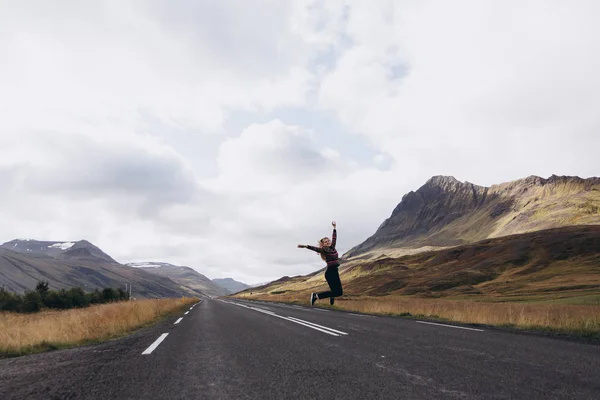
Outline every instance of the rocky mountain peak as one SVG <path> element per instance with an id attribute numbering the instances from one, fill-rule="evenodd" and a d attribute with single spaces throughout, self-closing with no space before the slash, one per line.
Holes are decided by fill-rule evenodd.
<path id="1" fill-rule="evenodd" d="M 600 178 L 595 177 L 584 179 L 574 176 L 561 176 L 553 175 L 546 179 L 532 175 L 525 178 L 486 187 L 459 181 L 451 176 L 434 176 L 417 190 L 407 193 L 391 214 L 371 237 L 345 254 L 344 258 L 352 257 L 380 248 L 395 248 L 412 249 L 454 246 L 488 238 L 568 225 L 589 224 L 600 224 Z"/>

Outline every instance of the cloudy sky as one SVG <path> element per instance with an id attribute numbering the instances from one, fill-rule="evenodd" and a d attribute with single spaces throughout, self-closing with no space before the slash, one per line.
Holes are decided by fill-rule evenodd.
<path id="1" fill-rule="evenodd" d="M 252 0 L 0 1 L 0 242 L 22 237 L 49 240 L 88 239 L 121 262 L 153 260 L 191 266 L 211 278 L 230 277 L 249 283 L 312 272 L 323 263 L 314 253 L 296 248 L 297 243 L 312 244 L 330 232 L 330 220 L 338 221 L 340 251 L 346 251 L 371 235 L 408 191 L 417 189 L 432 175 L 452 175 L 459 180 L 488 185 L 534 175 L 599 176 L 600 118 L 600 2 L 594 0 L 434 1 Z"/>

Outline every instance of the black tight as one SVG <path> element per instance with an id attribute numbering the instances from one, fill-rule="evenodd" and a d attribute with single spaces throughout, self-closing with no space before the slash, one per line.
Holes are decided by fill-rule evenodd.
<path id="1" fill-rule="evenodd" d="M 338 297 L 343 295 L 343 291 L 341 282 L 339 277 L 338 268 L 336 267 L 328 267 L 325 273 L 325 277 L 328 284 L 330 288 L 330 291 L 321 292 L 317 294 L 319 299 L 322 299 L 332 297 Z"/>

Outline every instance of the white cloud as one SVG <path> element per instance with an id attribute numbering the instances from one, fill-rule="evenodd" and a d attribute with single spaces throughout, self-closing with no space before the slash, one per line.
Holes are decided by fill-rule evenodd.
<path id="1" fill-rule="evenodd" d="M 368 2 L 337 0 L 180 2 L 150 1 L 80 3 L 75 1 L 18 3 L 0 1 L 0 113 L 1 238 L 29 237 L 57 240 L 89 239 L 120 261 L 162 261 L 189 265 L 212 277 L 231 276 L 251 283 L 320 269 L 321 259 L 294 247 L 299 243 L 312 243 L 330 233 L 330 220 L 338 220 L 342 252 L 366 239 L 391 212 L 402 196 L 438 173 L 485 185 L 535 174 L 599 175 L 595 151 L 600 145 L 600 31 L 595 19 L 600 6 L 593 1 L 480 1 Z M 365 138 L 374 149 L 352 158 L 346 153 L 357 136 Z M 332 134 L 318 116 L 331 113 L 344 131 Z M 285 109 L 310 117 L 287 122 Z M 225 126 L 244 126 L 238 131 L 226 131 Z"/>
<path id="2" fill-rule="evenodd" d="M 177 126 L 192 126 L 208 132 L 220 130 L 227 108 L 270 109 L 278 106 L 302 104 L 312 78 L 302 63 L 311 51 L 291 30 L 288 24 L 290 7 L 278 2 L 265 1 L 252 4 L 252 18 L 248 18 L 248 9 L 235 2 L 190 2 L 175 4 L 158 1 L 121 4 L 103 0 L 90 5 L 74 1 L 55 3 L 35 2 L 22 6 L 6 2 L 0 20 L 2 39 L 0 50 L 9 61 L 0 64 L 0 84 L 5 95 L 0 96 L 0 107 L 8 112 L 10 124 L 43 127 L 47 122 L 69 124 L 76 120 L 93 121 L 111 119 L 135 121 L 138 111 L 151 112 L 164 121 Z M 28 118 L 32 113 L 37 114 L 35 119 Z"/>
<path id="3" fill-rule="evenodd" d="M 362 3 L 354 3 L 343 32 L 357 44 L 345 52 L 332 72 L 323 78 L 320 95 L 320 105 L 336 111 L 348 129 L 365 135 L 380 148 L 392 154 L 399 168 L 406 170 L 418 165 L 423 179 L 437 172 L 453 174 L 486 184 L 536 173 L 547 176 L 553 173 L 593 175 L 599 172 L 592 162 L 592 149 L 600 145 L 592 133 L 600 124 L 600 117 L 593 111 L 600 106 L 600 36 L 595 19 L 600 9 L 595 2 L 493 2 L 465 1 L 448 3 L 432 2 L 396 4 L 386 12 Z M 397 79 L 391 74 L 399 62 L 407 76 Z"/>
<path id="4" fill-rule="evenodd" d="M 326 176 L 330 179 L 344 175 L 351 164 L 344 161 L 336 150 L 328 148 L 321 149 L 315 133 L 297 126 L 289 126 L 278 120 L 274 120 L 264 124 L 254 124 L 245 129 L 239 137 L 228 139 L 220 147 L 217 158 L 220 173 L 217 179 L 205 182 L 206 187 L 221 192 L 236 192 L 253 193 L 257 192 L 274 193 L 302 184 L 313 182 Z"/>

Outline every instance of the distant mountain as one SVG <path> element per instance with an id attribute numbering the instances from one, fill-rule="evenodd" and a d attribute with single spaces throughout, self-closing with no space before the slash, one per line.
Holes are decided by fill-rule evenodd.
<path id="1" fill-rule="evenodd" d="M 2 244 L 0 247 L 17 252 L 29 255 L 40 256 L 47 256 L 55 258 L 84 261 L 82 260 L 93 261 L 100 261 L 110 263 L 118 264 L 115 260 L 91 243 L 85 240 L 73 242 L 67 241 L 41 241 L 30 239 L 18 239 Z"/>
<path id="2" fill-rule="evenodd" d="M 220 278 L 216 279 L 213 279 L 212 282 L 223 288 L 227 290 L 229 294 L 236 293 L 240 291 L 244 290 L 250 287 L 250 286 L 244 283 L 236 281 L 231 278 L 225 278 L 221 279 Z"/>
<path id="3" fill-rule="evenodd" d="M 478 186 L 468 182 L 461 182 L 450 176 L 434 176 L 415 192 L 408 193 L 373 235 L 343 255 L 344 260 L 374 258 L 384 253 L 389 256 L 397 256 L 467 244 L 486 239 L 565 226 L 600 224 L 600 178 L 595 177 L 586 179 L 577 177 L 552 175 L 549 179 L 534 176 L 489 187 Z"/>
<path id="4" fill-rule="evenodd" d="M 121 265 L 97 247 L 89 242 L 84 240 L 72 242 L 25 240 L 14 240 L 0 245 L 0 286 L 10 291 L 21 292 L 34 289 L 39 280 L 47 280 L 51 288 L 56 289 L 80 287 L 87 291 L 109 287 L 125 289 L 125 283 L 132 284 L 132 296 L 136 298 L 146 298 L 179 297 L 183 295 L 189 295 L 188 291 L 184 290 L 168 278 L 154 275 L 143 270 Z"/>
<path id="5" fill-rule="evenodd" d="M 255 284 L 249 285 L 250 288 L 258 287 L 266 285 L 272 282 L 273 281 L 266 281 L 264 282 L 257 283 Z"/>
<path id="6" fill-rule="evenodd" d="M 192 268 L 184 266 L 178 266 L 166 263 L 158 262 L 143 262 L 141 263 L 129 263 L 128 266 L 137 268 L 158 276 L 167 277 L 192 294 L 199 296 L 223 296 L 229 294 L 227 290 L 211 281 L 209 278 L 201 274 Z"/>

